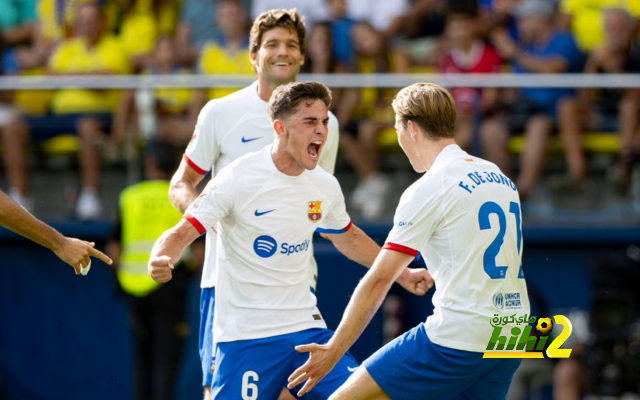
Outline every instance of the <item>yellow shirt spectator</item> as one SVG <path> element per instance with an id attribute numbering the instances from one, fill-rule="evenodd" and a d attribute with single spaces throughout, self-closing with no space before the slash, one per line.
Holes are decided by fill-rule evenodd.
<path id="1" fill-rule="evenodd" d="M 137 0 L 135 5 L 131 9 L 124 17 L 120 26 L 120 38 L 124 49 L 129 56 L 134 56 L 151 52 L 155 45 L 156 39 L 161 35 L 172 35 L 176 27 L 178 11 L 174 2 L 167 2 L 163 3 L 157 16 L 151 0 Z"/>
<path id="2" fill-rule="evenodd" d="M 127 74 L 130 70 L 129 62 L 117 39 L 107 34 L 94 48 L 88 48 L 85 38 L 75 38 L 64 42 L 56 49 L 49 62 L 49 67 L 52 72 L 59 74 L 97 74 L 101 73 L 120 74 Z M 52 112 L 58 114 L 98 112 L 112 112 L 118 103 L 120 91 L 89 90 L 79 89 L 64 89 L 55 93 L 52 102 Z"/>
<path id="3" fill-rule="evenodd" d="M 562 12 L 572 16 L 572 29 L 580 48 L 584 51 L 589 51 L 601 44 L 604 38 L 603 19 L 603 11 L 608 8 L 619 8 L 627 10 L 630 14 L 638 18 L 640 17 L 640 0 L 562 0 L 560 7 Z"/>
<path id="4" fill-rule="evenodd" d="M 210 41 L 205 44 L 202 51 L 199 63 L 199 69 L 201 73 L 214 75 L 227 74 L 254 74 L 253 65 L 251 64 L 248 46 L 248 41 L 246 47 L 234 53 L 230 53 L 225 49 L 223 39 L 216 41 Z M 226 96 L 238 90 L 240 88 L 213 88 L 208 91 L 208 96 L 209 100 Z"/>
<path id="5" fill-rule="evenodd" d="M 60 8 L 56 0 L 40 0 L 38 3 L 37 12 L 41 33 L 46 41 L 50 43 L 54 43 L 70 36 L 73 24 L 76 17 L 79 6 L 85 3 L 92 3 L 97 0 L 68 0 L 64 2 L 64 7 Z M 119 10 L 119 6 L 116 0 L 107 0 L 102 6 L 107 18 L 107 30 L 112 31 L 116 28 Z"/>

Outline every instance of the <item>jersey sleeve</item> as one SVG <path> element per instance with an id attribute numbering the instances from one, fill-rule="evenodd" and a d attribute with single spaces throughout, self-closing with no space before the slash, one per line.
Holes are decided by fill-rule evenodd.
<path id="1" fill-rule="evenodd" d="M 398 251 L 416 257 L 426 242 L 431 236 L 435 230 L 440 219 L 441 212 L 439 205 L 439 196 L 435 195 L 437 193 L 441 194 L 437 189 L 436 185 L 422 186 L 419 190 L 407 190 L 403 195 L 394 216 L 394 224 L 392 229 L 382 249 Z"/>
<path id="2" fill-rule="evenodd" d="M 233 212 L 236 197 L 235 186 L 232 182 L 232 172 L 230 168 L 223 168 L 207 185 L 200 196 L 189 206 L 185 212 L 184 217 L 189 222 L 202 234 L 213 227 L 218 221 Z"/>
<path id="3" fill-rule="evenodd" d="M 319 164 L 323 169 L 331 174 L 334 174 L 338 150 L 339 138 L 339 126 L 337 118 L 330 112 L 329 117 L 328 134 L 327 141 L 320 156 Z"/>
<path id="4" fill-rule="evenodd" d="M 210 171 L 215 161 L 219 155 L 219 145 L 215 133 L 215 101 L 210 101 L 200 112 L 193 135 L 185 151 L 184 158 L 188 165 L 197 172 L 203 175 Z"/>
<path id="5" fill-rule="evenodd" d="M 336 180 L 335 187 L 332 191 L 329 207 L 326 211 L 326 216 L 324 213 L 317 229 L 316 230 L 320 233 L 337 234 L 346 232 L 351 228 L 352 224 L 351 219 L 346 210 L 345 199 L 339 185 Z M 316 211 L 319 205 L 315 204 Z M 313 207 L 310 203 L 309 208 Z M 321 204 L 319 208 L 323 208 Z"/>

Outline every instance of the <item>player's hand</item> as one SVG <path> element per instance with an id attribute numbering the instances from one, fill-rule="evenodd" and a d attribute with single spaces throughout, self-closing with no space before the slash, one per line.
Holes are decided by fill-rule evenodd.
<path id="1" fill-rule="evenodd" d="M 406 268 L 397 280 L 398 283 L 408 291 L 416 295 L 422 296 L 428 292 L 434 285 L 434 281 L 427 269 L 423 268 Z"/>
<path id="2" fill-rule="evenodd" d="M 65 238 L 61 246 L 53 252 L 62 260 L 74 268 L 76 275 L 81 273 L 82 269 L 88 266 L 90 262 L 90 257 L 95 257 L 110 265 L 112 264 L 112 260 L 108 256 L 94 248 L 95 243 L 72 238 Z"/>
<path id="3" fill-rule="evenodd" d="M 313 343 L 314 344 L 300 345 L 296 346 L 295 350 L 302 353 L 309 352 L 309 359 L 301 366 L 292 373 L 288 379 L 287 389 L 292 389 L 305 381 L 304 386 L 298 391 L 297 395 L 301 397 L 312 390 L 315 385 L 320 381 L 332 370 L 339 360 L 341 355 L 336 354 L 329 345 L 321 345 Z"/>
<path id="4" fill-rule="evenodd" d="M 156 281 L 160 283 L 165 283 L 172 279 L 172 271 L 174 268 L 171 258 L 168 256 L 159 256 L 151 259 L 148 265 L 148 272 L 151 277 Z"/>

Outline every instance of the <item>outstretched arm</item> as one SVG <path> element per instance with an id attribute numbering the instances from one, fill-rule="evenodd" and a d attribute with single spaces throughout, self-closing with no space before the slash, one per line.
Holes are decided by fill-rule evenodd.
<path id="1" fill-rule="evenodd" d="M 164 232 L 156 242 L 153 247 L 148 267 L 148 272 L 151 277 L 158 282 L 163 283 L 168 282 L 172 277 L 172 272 L 174 264 L 178 262 L 184 251 L 200 234 L 196 228 L 184 218 L 177 225 Z"/>
<path id="2" fill-rule="evenodd" d="M 410 255 L 390 250 L 382 250 L 372 267 L 358 285 L 346 309 L 336 333 L 326 345 L 313 344 L 296 346 L 296 350 L 300 352 L 309 352 L 310 356 L 306 363 L 299 368 L 290 376 L 288 388 L 293 388 L 306 380 L 305 384 L 297 394 L 301 396 L 307 393 L 332 370 L 335 365 L 362 333 L 381 304 L 392 284 L 408 266 L 413 259 Z M 429 278 L 423 282 L 425 293 L 433 284 L 433 280 Z"/>
<path id="3" fill-rule="evenodd" d="M 379 255 L 381 249 L 369 236 L 356 226 L 352 225 L 350 229 L 343 233 L 337 234 L 323 234 L 322 236 L 332 241 L 338 250 L 348 258 L 370 269 Z M 424 295 L 428 289 L 424 290 L 425 286 L 421 282 L 432 279 L 427 270 L 423 268 L 411 269 L 405 266 L 395 281 L 402 286 L 408 291 L 417 295 Z"/>
<path id="4" fill-rule="evenodd" d="M 0 225 L 52 250 L 62 261 L 72 266 L 77 274 L 81 273 L 82 268 L 87 267 L 90 262 L 90 256 L 96 257 L 108 264 L 112 263 L 111 259 L 93 247 L 96 244 L 73 238 L 67 238 L 51 227 L 35 217 L 15 202 L 8 196 L 4 192 L 0 191 Z"/>

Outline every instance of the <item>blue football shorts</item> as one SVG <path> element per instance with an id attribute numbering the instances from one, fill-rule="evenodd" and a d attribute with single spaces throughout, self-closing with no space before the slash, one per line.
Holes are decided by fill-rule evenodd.
<path id="1" fill-rule="evenodd" d="M 215 287 L 211 288 L 202 288 L 201 292 L 200 307 L 199 351 L 203 375 L 203 387 L 207 387 L 211 386 L 212 379 L 215 366 L 215 353 L 213 347 L 213 326 L 214 316 L 215 294 Z"/>
<path id="2" fill-rule="evenodd" d="M 504 399 L 507 393 L 514 373 L 521 363 L 521 359 L 482 359 L 483 353 L 458 350 L 445 347 L 433 343 L 428 337 L 424 322 L 381 348 L 363 363 L 366 370 L 392 400 L 450 399 L 459 400 L 497 400 Z"/>
<path id="3" fill-rule="evenodd" d="M 297 352 L 293 347 L 303 344 L 328 342 L 334 332 L 326 329 L 316 328 L 267 338 L 218 343 L 216 351 L 216 365 L 212 385 L 212 398 L 229 399 L 278 399 L 279 395 L 286 386 L 288 377 L 308 360 L 309 354 Z M 326 399 L 341 386 L 358 367 L 356 360 L 347 352 L 330 373 L 302 398 L 312 400 Z M 302 384 L 290 392 L 295 393 L 302 388 Z"/>

